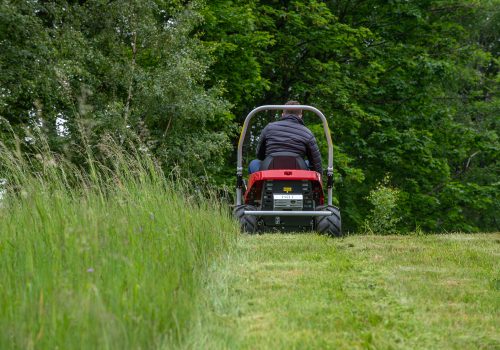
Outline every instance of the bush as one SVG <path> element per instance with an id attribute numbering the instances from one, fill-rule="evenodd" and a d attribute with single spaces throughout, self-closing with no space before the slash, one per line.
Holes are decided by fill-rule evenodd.
<path id="1" fill-rule="evenodd" d="M 399 196 L 399 189 L 389 186 L 390 179 L 388 175 L 378 185 L 375 189 L 371 191 L 367 199 L 371 203 L 373 207 L 370 212 L 370 214 L 365 222 L 365 231 L 374 234 L 390 234 L 397 233 L 397 224 L 401 219 L 401 217 L 397 216 L 397 204 Z"/>

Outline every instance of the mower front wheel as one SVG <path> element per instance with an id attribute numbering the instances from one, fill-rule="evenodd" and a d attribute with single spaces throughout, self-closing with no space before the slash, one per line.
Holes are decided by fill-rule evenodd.
<path id="1" fill-rule="evenodd" d="M 256 206 L 246 205 L 239 205 L 234 208 L 233 213 L 233 217 L 239 221 L 240 225 L 241 231 L 247 233 L 252 234 L 257 231 L 257 217 L 252 215 L 245 215 L 245 211 L 257 210 Z"/>
<path id="2" fill-rule="evenodd" d="M 325 206 L 320 206 L 315 209 L 321 211 L 330 211 L 332 214 L 328 216 L 323 216 L 315 218 L 315 223 L 316 229 L 319 233 L 326 234 L 326 235 L 338 237 L 342 235 L 341 228 L 341 220 L 340 211 L 338 207 L 327 205 L 323 205 Z"/>

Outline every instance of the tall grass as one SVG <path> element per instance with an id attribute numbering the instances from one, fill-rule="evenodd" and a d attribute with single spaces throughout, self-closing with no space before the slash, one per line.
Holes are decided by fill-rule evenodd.
<path id="1" fill-rule="evenodd" d="M 56 158 L 45 145 L 28 161 L 19 153 L 0 147 L 1 177 L 7 179 L 7 190 L 0 208 L 0 349 L 22 348 L 67 349 L 83 348 L 94 349 L 144 349 L 163 348 L 181 344 L 195 318 L 202 274 L 217 255 L 233 242 L 237 229 L 224 208 L 217 201 L 194 195 L 185 184 L 169 181 L 150 157 L 139 152 L 128 154 L 111 141 L 102 146 L 108 155 L 105 165 L 93 160 L 90 151 L 86 158 L 89 171 L 83 171 L 63 160 Z"/>

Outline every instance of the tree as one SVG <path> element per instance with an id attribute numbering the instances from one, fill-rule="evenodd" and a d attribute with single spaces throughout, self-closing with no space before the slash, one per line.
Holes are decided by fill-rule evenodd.
<path id="1" fill-rule="evenodd" d="M 357 231 L 371 208 L 365 198 L 387 174 L 393 179 L 390 185 L 400 190 L 399 229 L 458 230 L 498 229 L 494 212 L 498 210 L 498 184 L 495 179 L 498 169 L 498 67 L 497 32 L 498 2 L 422 0 L 409 2 L 396 0 L 389 2 L 374 0 L 348 1 L 275 1 L 267 0 L 244 4 L 234 1 L 219 1 L 209 5 L 213 12 L 226 14 L 229 3 L 233 14 L 251 11 L 251 30 L 225 25 L 216 28 L 206 27 L 204 33 L 212 42 L 232 40 L 224 33 L 231 32 L 230 38 L 251 38 L 254 32 L 265 39 L 265 49 L 252 49 L 251 40 L 233 42 L 232 59 L 217 62 L 212 70 L 216 80 L 223 66 L 226 72 L 243 71 L 251 78 L 244 84 L 251 87 L 251 82 L 266 82 L 265 88 L 256 89 L 261 95 L 247 94 L 248 101 L 227 91 L 224 96 L 231 102 L 242 103 L 232 110 L 247 111 L 257 105 L 283 102 L 291 98 L 317 106 L 327 115 L 332 129 L 335 146 L 335 193 L 342 208 L 345 227 Z M 321 128 L 310 121 L 309 125 L 321 141 Z M 239 62 L 257 62 L 250 66 Z"/>
<path id="2" fill-rule="evenodd" d="M 186 173 L 195 176 L 217 172 L 221 167 L 223 156 L 229 145 L 226 133 L 230 119 L 225 101 L 221 99 L 219 87 L 205 88 L 206 71 L 211 61 L 211 46 L 201 42 L 191 33 L 200 20 L 199 7 L 196 3 L 184 4 L 172 1 L 122 1 L 104 2 L 95 0 L 83 2 L 59 1 L 2 3 L 1 31 L 2 35 L 0 55 L 2 90 L 0 115 L 18 132 L 26 133 L 31 129 L 43 129 L 53 151 L 61 153 L 79 163 L 83 162 L 81 148 L 90 147 L 97 156 L 100 151 L 98 145 L 103 135 L 111 134 L 124 143 L 139 134 L 144 149 L 157 155 L 166 169 L 180 165 Z"/>

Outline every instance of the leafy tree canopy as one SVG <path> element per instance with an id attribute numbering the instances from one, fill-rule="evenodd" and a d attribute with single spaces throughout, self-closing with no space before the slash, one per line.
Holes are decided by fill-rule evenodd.
<path id="1" fill-rule="evenodd" d="M 172 0 L 122 1 L 4 1 L 0 4 L 0 138 L 3 143 L 19 149 L 28 155 L 35 152 L 34 134 L 43 134 L 53 150 L 79 164 L 85 163 L 82 150 L 89 146 L 98 155 L 101 137 L 111 134 L 125 145 L 132 139 L 145 151 L 154 154 L 167 172 L 178 166 L 186 176 L 223 184 L 234 184 L 234 149 L 238 129 L 245 115 L 256 105 L 282 103 L 292 98 L 322 109 L 329 121 L 335 146 L 335 199 L 341 208 L 346 230 L 359 231 L 374 208 L 370 196 L 382 182 L 399 193 L 394 211 L 398 230 L 497 230 L 500 207 L 499 158 L 500 82 L 499 67 L 500 0 L 418 0 L 414 1 L 346 0 L 213 0 L 204 2 Z M 326 154 L 321 125 L 307 114 L 305 119 Z M 253 125 L 250 150 L 268 117 L 262 117 Z"/>

